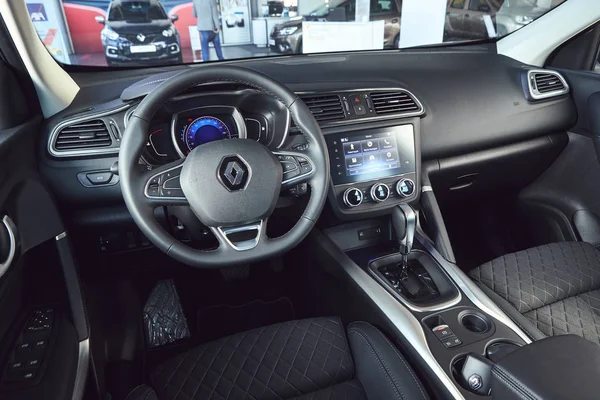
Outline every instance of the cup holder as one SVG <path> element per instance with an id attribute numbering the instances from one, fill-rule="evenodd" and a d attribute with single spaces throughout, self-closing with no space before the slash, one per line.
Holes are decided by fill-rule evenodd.
<path id="1" fill-rule="evenodd" d="M 491 328 L 492 324 L 489 318 L 483 314 L 475 311 L 468 310 L 460 313 L 458 317 L 459 322 L 469 331 L 474 333 L 481 334 L 488 332 Z"/>

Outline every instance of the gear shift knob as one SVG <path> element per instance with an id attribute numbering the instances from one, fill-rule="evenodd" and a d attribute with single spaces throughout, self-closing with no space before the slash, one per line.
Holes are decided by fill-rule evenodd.
<path id="1" fill-rule="evenodd" d="M 407 258 L 412 249 L 414 236 L 416 228 L 416 214 L 413 208 L 407 204 L 401 204 L 393 209 L 392 216 L 392 222 L 400 247 L 400 253 Z"/>

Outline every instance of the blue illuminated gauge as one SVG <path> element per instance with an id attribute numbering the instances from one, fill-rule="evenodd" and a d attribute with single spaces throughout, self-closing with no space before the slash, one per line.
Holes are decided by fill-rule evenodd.
<path id="1" fill-rule="evenodd" d="M 190 151 L 199 146 L 200 145 L 210 142 L 225 139 L 230 139 L 232 136 L 230 131 L 226 124 L 218 118 L 212 117 L 200 117 L 191 122 L 186 131 L 185 136 L 186 144 Z"/>

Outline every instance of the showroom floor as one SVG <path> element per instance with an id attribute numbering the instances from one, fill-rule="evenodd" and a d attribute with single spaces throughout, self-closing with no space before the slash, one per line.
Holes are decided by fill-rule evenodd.
<path id="1" fill-rule="evenodd" d="M 278 54 L 265 47 L 261 48 L 254 45 L 241 45 L 237 46 L 222 46 L 222 49 L 225 59 L 234 59 L 269 56 Z M 85 54 L 78 54 L 71 56 L 71 64 L 77 65 L 98 66 L 105 66 L 106 64 L 105 58 L 103 53 L 89 53 Z M 200 62 L 203 60 L 202 59 L 200 51 L 196 51 L 194 55 L 190 49 L 184 49 L 183 59 L 185 63 Z M 216 54 L 214 48 L 210 48 L 210 60 L 217 60 Z"/>

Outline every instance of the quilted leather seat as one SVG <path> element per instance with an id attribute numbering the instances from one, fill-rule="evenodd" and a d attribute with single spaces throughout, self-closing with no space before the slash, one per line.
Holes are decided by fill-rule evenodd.
<path id="1" fill-rule="evenodd" d="M 561 242 L 542 246 L 497 258 L 471 271 L 470 275 L 491 298 L 519 325 L 534 339 L 563 334 L 575 334 L 600 344 L 600 251 L 590 244 L 581 242 Z"/>
<path id="2" fill-rule="evenodd" d="M 414 372 L 399 352 L 379 330 L 363 321 L 350 324 L 346 333 L 339 318 L 313 318 L 277 324 L 237 334 L 206 344 L 173 358 L 157 368 L 151 375 L 150 385 L 143 385 L 137 388 L 128 396 L 128 400 L 210 400 L 253 399 L 260 400 L 283 399 L 312 400 L 409 399 L 427 399 L 426 393 Z"/>

